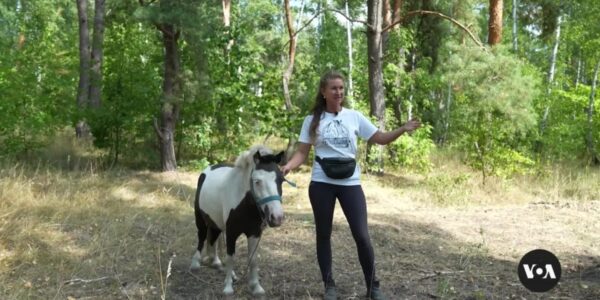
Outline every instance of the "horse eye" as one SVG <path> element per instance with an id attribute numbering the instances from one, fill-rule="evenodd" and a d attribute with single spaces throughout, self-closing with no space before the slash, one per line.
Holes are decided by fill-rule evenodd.
<path id="1" fill-rule="evenodd" d="M 260 185 L 261 184 L 261 180 L 256 180 L 254 181 L 256 185 Z"/>

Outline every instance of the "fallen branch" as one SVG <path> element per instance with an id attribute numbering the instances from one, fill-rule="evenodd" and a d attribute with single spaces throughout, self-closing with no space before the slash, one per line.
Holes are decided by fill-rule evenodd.
<path id="1" fill-rule="evenodd" d="M 106 276 L 102 277 L 93 279 L 87 279 L 75 278 L 64 282 L 63 284 L 68 285 L 83 283 L 85 284 L 94 282 L 101 281 L 114 278 L 111 276 Z"/>

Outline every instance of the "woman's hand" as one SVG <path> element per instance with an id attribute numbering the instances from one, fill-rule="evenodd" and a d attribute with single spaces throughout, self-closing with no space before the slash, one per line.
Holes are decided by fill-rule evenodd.
<path id="1" fill-rule="evenodd" d="M 292 169 L 289 165 L 289 163 L 285 165 L 280 168 L 281 172 L 282 172 L 283 176 L 286 176 Z"/>
<path id="2" fill-rule="evenodd" d="M 283 176 L 287 175 L 289 172 L 298 167 L 305 161 L 308 156 L 309 152 L 310 152 L 311 144 L 310 144 L 299 142 L 296 151 L 290 160 L 283 166 L 280 169 L 283 174 Z"/>
<path id="3" fill-rule="evenodd" d="M 421 127 L 421 124 L 419 120 L 415 118 L 413 118 L 404 124 L 402 127 L 403 128 L 405 132 L 409 133 Z"/>

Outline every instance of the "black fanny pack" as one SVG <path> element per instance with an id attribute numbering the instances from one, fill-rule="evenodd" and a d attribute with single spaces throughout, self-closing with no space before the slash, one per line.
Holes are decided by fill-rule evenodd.
<path id="1" fill-rule="evenodd" d="M 321 166 L 326 175 L 331 178 L 336 179 L 343 179 L 351 177 L 354 174 L 356 166 L 356 160 L 352 158 L 335 158 L 337 157 L 329 158 L 321 158 L 316 155 L 316 160 Z"/>

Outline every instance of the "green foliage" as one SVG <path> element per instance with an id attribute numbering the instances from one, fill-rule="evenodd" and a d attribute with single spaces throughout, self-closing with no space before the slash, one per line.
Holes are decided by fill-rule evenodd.
<path id="1" fill-rule="evenodd" d="M 585 138 L 587 127 L 587 109 L 591 87 L 585 86 L 581 86 L 577 89 L 568 91 L 560 90 L 552 94 L 550 105 L 550 111 L 547 130 L 543 141 L 546 148 L 546 154 L 549 158 L 557 160 L 570 160 L 583 158 L 586 152 Z M 594 136 L 595 141 L 600 141 L 600 115 L 596 109 L 593 120 Z M 596 98 L 595 107 L 600 107 L 600 101 Z"/>
<path id="2" fill-rule="evenodd" d="M 321 74 L 328 70 L 333 69 L 345 71 L 348 69 L 347 54 L 348 49 L 347 44 L 346 30 L 343 26 L 345 25 L 339 23 L 334 13 L 328 11 L 323 14 L 322 21 L 318 30 L 318 34 L 313 36 L 316 50 L 315 67 L 318 74 Z"/>
<path id="3" fill-rule="evenodd" d="M 155 142 L 156 138 L 152 129 L 152 121 L 159 103 L 162 79 L 160 69 L 153 67 L 162 60 L 162 53 L 155 33 L 156 29 L 142 26 L 125 15 L 116 14 L 108 17 L 107 22 L 111 30 L 106 31 L 104 42 L 104 63 L 103 96 L 101 107 L 82 112 L 83 116 L 88 122 L 94 138 L 94 144 L 101 149 L 107 149 L 110 153 L 109 159 L 113 162 L 117 162 L 121 157 L 128 161 L 134 161 L 147 165 L 152 165 L 151 159 L 156 159 L 155 155 L 140 156 L 139 153 Z M 123 9 L 135 9 L 124 7 Z"/>
<path id="4" fill-rule="evenodd" d="M 492 150 L 483 154 L 472 152 L 469 153 L 467 163 L 476 169 L 483 170 L 486 175 L 493 175 L 505 178 L 515 175 L 531 173 L 536 165 L 535 161 L 531 158 L 517 151 L 503 147 L 497 147 Z"/>
<path id="5" fill-rule="evenodd" d="M 348 55 L 345 19 L 329 10 L 314 19 L 312 16 L 325 6 L 343 11 L 346 1 L 303 1 L 304 13 L 301 17 L 299 3 L 292 3 L 296 29 L 304 28 L 298 35 L 295 65 L 289 87 L 294 109 L 288 112 L 283 105 L 282 75 L 287 63 L 288 37 L 280 2 L 264 0 L 234 2 L 232 6 L 231 27 L 223 25 L 221 3 L 190 1 L 145 1 L 145 7 L 136 1 L 108 1 L 104 47 L 102 108 L 92 111 L 77 111 L 75 103 L 78 69 L 78 23 L 76 7 L 71 0 L 37 0 L 33 1 L 0 1 L 0 150 L 2 155 L 13 155 L 48 144 L 57 131 L 83 118 L 89 122 L 98 148 L 108 153 L 111 160 L 123 160 L 143 166 L 153 165 L 158 156 L 153 121 L 160 114 L 163 65 L 162 35 L 155 24 L 170 23 L 180 30 L 179 42 L 181 94 L 179 100 L 182 108 L 176 134 L 177 159 L 186 167 L 199 168 L 209 163 L 231 159 L 244 148 L 272 136 L 286 139 L 297 136 L 302 120 L 312 107 L 320 74 L 332 68 L 348 73 Z M 432 140 L 463 152 L 468 163 L 489 175 L 510 176 L 533 168 L 532 153 L 538 133 L 536 124 L 549 103 L 550 113 L 543 141 L 547 158 L 553 160 L 581 159 L 585 154 L 586 112 L 590 92 L 592 67 L 600 58 L 600 22 L 594 22 L 600 8 L 594 0 L 568 2 L 525 0 L 519 2 L 518 30 L 519 50 L 514 54 L 498 46 L 489 53 L 467 46 L 473 44 L 462 29 L 438 17 L 415 15 L 387 33 L 384 56 L 384 71 L 387 127 L 391 131 L 406 122 L 408 111 L 428 125 L 411 135 L 404 136 L 386 148 L 386 166 L 426 171 L 430 168 L 428 155 L 434 149 Z M 454 1 L 404 2 L 402 12 L 424 9 L 437 10 L 460 21 L 484 41 L 488 18 L 486 6 L 477 0 Z M 359 22 L 353 22 L 353 106 L 367 115 L 369 111 L 368 62 L 365 26 Z M 541 78 L 547 76 L 557 14 L 564 15 L 556 75 L 550 96 L 545 96 Z M 348 5 L 352 19 L 365 19 L 365 2 L 350 0 Z M 592 130 L 596 148 L 600 143 L 599 104 L 596 99 Z M 505 14 L 504 45 L 510 45 L 509 14 Z"/>
<path id="6" fill-rule="evenodd" d="M 2 16 L 0 32 L 2 39 L 0 43 L 0 107 L 0 154 L 9 155 L 19 154 L 24 151 L 41 147 L 47 141 L 44 137 L 52 135 L 69 122 L 75 101 L 73 81 L 70 79 L 76 74 L 73 68 L 77 62 L 76 53 L 72 46 L 77 35 L 72 23 L 76 15 L 70 1 L 55 1 L 41 0 L 32 2 L 21 2 L 20 8 L 4 2 L 0 3 L 0 12 Z M 58 9 L 61 13 L 55 13 Z"/>
<path id="7" fill-rule="evenodd" d="M 411 135 L 404 135 L 392 143 L 388 145 L 388 161 L 394 166 L 398 166 L 410 169 L 419 172 L 429 172 L 433 166 L 430 160 L 430 155 L 435 146 L 431 139 L 431 133 L 432 127 L 428 125 L 425 125 Z"/>
<path id="8" fill-rule="evenodd" d="M 225 28 L 216 8 L 207 6 L 200 18 L 208 22 L 210 29 L 196 28 L 185 35 L 185 46 L 182 53 L 185 68 L 183 80 L 186 97 L 182 118 L 181 153 L 184 159 L 192 161 L 204 158 L 212 162 L 229 160 L 251 144 L 260 143 L 265 135 L 286 136 L 292 131 L 282 130 L 297 121 L 297 112 L 284 112 L 281 85 L 282 64 L 280 64 L 285 42 L 278 33 L 274 18 L 282 13 L 278 6 L 268 1 L 251 1 L 232 6 L 232 27 Z M 201 139 L 201 145 L 193 145 Z"/>
<path id="9" fill-rule="evenodd" d="M 452 47 L 453 54 L 445 65 L 446 72 L 444 79 L 451 83 L 456 96 L 451 114 L 451 138 L 460 149 L 468 153 L 469 163 L 481 170 L 486 174 L 503 174 L 520 170 L 519 165 L 528 165 L 528 153 L 512 151 L 513 145 L 517 144 L 535 129 L 536 117 L 532 103 L 539 90 L 539 77 L 522 62 L 509 55 L 501 48 L 496 47 L 490 54 L 477 49 L 462 47 Z"/>

